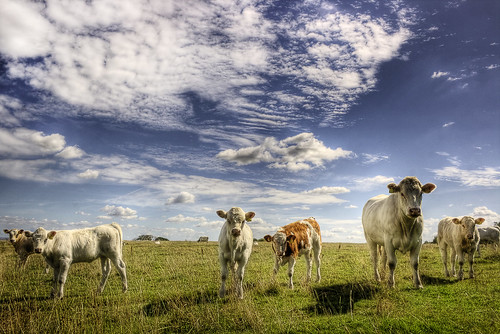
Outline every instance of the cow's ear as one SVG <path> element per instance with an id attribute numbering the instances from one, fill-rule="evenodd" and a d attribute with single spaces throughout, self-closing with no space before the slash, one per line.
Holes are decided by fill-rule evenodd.
<path id="1" fill-rule="evenodd" d="M 273 237 L 269 235 L 265 235 L 264 238 L 267 242 L 271 242 L 273 239 Z"/>
<path id="2" fill-rule="evenodd" d="M 486 220 L 483 218 L 478 218 L 475 220 L 475 224 L 481 224 Z"/>
<path id="3" fill-rule="evenodd" d="M 227 212 L 223 211 L 224 210 L 219 210 L 216 212 L 219 217 L 226 219 L 227 217 Z"/>
<path id="4" fill-rule="evenodd" d="M 389 193 L 396 193 L 400 191 L 400 187 L 394 183 L 391 183 L 387 185 L 388 189 L 389 189 Z"/>
<path id="5" fill-rule="evenodd" d="M 48 233 L 48 239 L 51 239 L 52 240 L 55 236 L 57 232 L 56 231 L 52 231 Z"/>
<path id="6" fill-rule="evenodd" d="M 32 232 L 28 231 L 24 231 L 24 235 L 27 237 L 31 237 L 32 236 Z"/>
<path id="7" fill-rule="evenodd" d="M 252 219 L 253 217 L 254 219 L 255 213 L 253 212 L 247 212 L 245 215 L 245 217 L 246 221 L 250 222 Z"/>
<path id="8" fill-rule="evenodd" d="M 290 241 L 294 241 L 296 238 L 296 237 L 292 231 L 290 234 L 290 235 L 287 236 L 286 240 L 290 242 Z"/>
<path id="9" fill-rule="evenodd" d="M 457 218 L 453 218 L 452 221 L 453 223 L 458 225 L 459 223 L 460 225 L 460 220 Z"/>
<path id="10" fill-rule="evenodd" d="M 431 193 L 436 187 L 436 185 L 432 183 L 428 183 L 423 186 L 422 187 L 422 192 L 427 193 Z"/>
<path id="11" fill-rule="evenodd" d="M 18 231 L 18 234 L 23 234 L 24 232 L 24 230 L 22 229 Z"/>
<path id="12" fill-rule="evenodd" d="M 6 229 L 2 230 L 5 232 L 3 233 L 9 234 L 10 230 Z"/>

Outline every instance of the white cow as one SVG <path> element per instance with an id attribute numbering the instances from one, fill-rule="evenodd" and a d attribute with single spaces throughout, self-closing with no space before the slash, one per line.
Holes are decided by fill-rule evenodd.
<path id="1" fill-rule="evenodd" d="M 432 192 L 436 187 L 433 183 L 422 185 L 416 177 L 405 177 L 398 185 L 391 183 L 387 186 L 391 195 L 378 195 L 368 200 L 363 209 L 362 218 L 362 223 L 366 240 L 370 250 L 376 280 L 381 281 L 378 269 L 378 252 L 377 248 L 386 250 L 382 253 L 383 267 L 388 261 L 390 272 L 387 285 L 394 288 L 394 272 L 397 262 L 394 250 L 398 250 L 404 253 L 410 250 L 410 261 L 413 271 L 413 280 L 416 288 L 423 288 L 418 271 L 419 259 L 419 254 L 422 242 L 423 220 L 421 208 L 422 194 Z"/>
<path id="2" fill-rule="evenodd" d="M 35 252 L 43 255 L 47 263 L 54 268 L 54 272 L 53 287 L 51 296 L 57 298 L 62 298 L 64 293 L 64 287 L 69 269 L 72 263 L 87 262 L 91 262 L 99 258 L 101 259 L 102 278 L 98 290 L 100 294 L 103 290 L 111 270 L 111 261 L 121 276 L 123 291 L 124 293 L 127 289 L 126 265 L 122 259 L 122 231 L 120 226 L 116 222 L 108 225 L 103 225 L 92 228 L 73 230 L 52 231 L 48 232 L 42 227 L 38 228 L 34 233 L 28 233 L 33 239 Z M 56 289 L 59 283 L 59 290 Z"/>
<path id="3" fill-rule="evenodd" d="M 460 219 L 459 218 L 447 217 L 441 220 L 438 225 L 438 235 L 437 239 L 441 254 L 445 274 L 448 278 L 450 274 L 447 267 L 447 250 L 449 246 L 451 249 L 451 274 L 455 277 L 455 263 L 458 257 L 459 265 L 458 279 L 463 280 L 463 274 L 464 254 L 467 253 L 469 262 L 469 277 L 474 279 L 473 263 L 474 253 L 479 243 L 479 233 L 476 225 L 484 222 L 485 218 L 479 218 L 475 219 L 469 216 L 465 216 Z"/>
<path id="4" fill-rule="evenodd" d="M 491 243 L 495 246 L 495 250 L 497 248 L 500 243 L 500 231 L 498 228 L 494 227 L 487 227 L 483 228 L 478 228 L 478 230 L 480 238 L 480 242 L 477 246 L 478 257 L 480 257 L 480 244 L 487 244 Z"/>
<path id="5" fill-rule="evenodd" d="M 228 273 L 228 265 L 231 269 L 233 278 L 236 282 L 237 296 L 243 300 L 243 290 L 242 283 L 245 271 L 245 267 L 248 261 L 252 251 L 253 239 L 253 234 L 250 228 L 246 222 L 251 220 L 255 215 L 254 211 L 245 213 L 240 207 L 233 207 L 227 212 L 220 210 L 216 212 L 218 216 L 226 220 L 220 232 L 219 239 L 219 258 L 221 269 L 221 285 L 219 295 L 222 299 L 226 293 L 225 284 Z"/>

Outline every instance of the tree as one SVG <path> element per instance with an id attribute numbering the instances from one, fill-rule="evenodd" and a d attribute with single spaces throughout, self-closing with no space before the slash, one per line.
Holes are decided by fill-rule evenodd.
<path id="1" fill-rule="evenodd" d="M 155 238 L 151 235 L 141 235 L 135 240 L 144 241 L 151 241 Z"/>

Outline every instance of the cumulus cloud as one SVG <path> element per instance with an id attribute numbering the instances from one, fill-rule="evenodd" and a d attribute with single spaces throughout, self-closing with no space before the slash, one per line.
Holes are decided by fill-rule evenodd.
<path id="1" fill-rule="evenodd" d="M 485 206 L 481 206 L 479 207 L 475 207 L 472 212 L 468 215 L 476 218 L 480 217 L 485 218 L 485 225 L 493 225 L 494 222 L 500 222 L 500 214 L 489 209 Z"/>
<path id="2" fill-rule="evenodd" d="M 10 129 L 0 128 L 0 155 L 11 157 L 44 156 L 54 154 L 64 149 L 66 144 L 64 136 L 57 134 L 46 135 L 42 132 L 23 128 L 18 128 Z"/>
<path id="3" fill-rule="evenodd" d="M 84 179 L 97 179 L 99 176 L 99 171 L 88 169 L 86 171 L 78 174 L 78 177 Z"/>
<path id="4" fill-rule="evenodd" d="M 353 152 L 340 148 L 332 149 L 325 146 L 322 141 L 316 139 L 312 133 L 301 133 L 301 134 L 279 141 L 273 137 L 266 138 L 263 143 L 257 146 L 242 148 L 238 150 L 229 149 L 219 153 L 217 157 L 224 160 L 234 162 L 238 165 L 245 165 L 263 162 L 268 163 L 268 167 L 273 168 L 286 169 L 293 172 L 312 169 L 323 166 L 325 161 L 332 161 L 353 156 Z"/>
<path id="5" fill-rule="evenodd" d="M 60 157 L 66 159 L 73 159 L 80 158 L 86 153 L 78 147 L 76 146 L 69 146 L 65 148 L 60 152 L 55 155 L 58 157 Z"/>
<path id="6" fill-rule="evenodd" d="M 168 205 L 177 204 L 194 203 L 195 201 L 195 195 L 192 194 L 188 192 L 183 191 L 177 195 L 169 198 L 166 203 Z"/>
<path id="7" fill-rule="evenodd" d="M 459 183 L 465 186 L 472 187 L 500 187 L 500 168 L 489 167 L 473 170 L 465 170 L 455 166 L 451 166 L 440 169 L 436 169 L 432 170 L 438 180 L 442 180 Z"/>
<path id="8" fill-rule="evenodd" d="M 137 211 L 127 207 L 127 209 L 121 206 L 107 205 L 101 209 L 101 211 L 105 212 L 107 216 L 100 216 L 99 218 L 107 219 L 111 219 L 112 217 L 116 217 L 124 219 L 134 219 L 138 218 L 137 213 Z"/>

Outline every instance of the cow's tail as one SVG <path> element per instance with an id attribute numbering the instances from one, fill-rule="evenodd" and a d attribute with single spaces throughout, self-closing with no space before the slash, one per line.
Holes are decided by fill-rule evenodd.
<path id="1" fill-rule="evenodd" d="M 123 239 L 122 231 L 121 227 L 118 223 L 114 222 L 110 225 L 113 227 L 119 232 L 119 239 L 120 255 L 122 255 Z"/>

